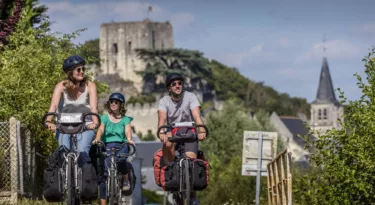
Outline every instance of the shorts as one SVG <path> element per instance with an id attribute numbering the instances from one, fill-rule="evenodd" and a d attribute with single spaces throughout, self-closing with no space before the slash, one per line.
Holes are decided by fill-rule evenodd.
<path id="1" fill-rule="evenodd" d="M 176 152 L 180 146 L 182 148 L 182 152 L 192 152 L 196 154 L 197 156 L 198 152 L 198 140 L 195 141 L 190 143 L 176 143 L 175 148 Z M 196 134 L 196 130 L 193 128 L 175 128 L 172 130 L 172 134 L 174 135 L 177 133 L 182 133 L 186 134 L 188 133 L 192 133 Z"/>

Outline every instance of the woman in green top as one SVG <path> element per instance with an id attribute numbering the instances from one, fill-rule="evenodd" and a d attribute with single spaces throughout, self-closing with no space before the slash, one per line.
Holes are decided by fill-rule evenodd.
<path id="1" fill-rule="evenodd" d="M 120 93 L 112 93 L 109 98 L 109 100 L 105 105 L 105 107 L 109 113 L 101 116 L 101 121 L 102 123 L 97 132 L 95 140 L 92 142 L 95 143 L 101 141 L 105 143 L 108 150 L 112 148 L 117 148 L 121 147 L 123 143 L 127 142 L 134 145 L 134 142 L 132 141 L 131 122 L 133 118 L 125 116 L 126 111 L 125 106 L 125 97 Z M 126 158 L 122 160 L 118 161 L 118 170 L 123 174 L 123 179 L 122 190 L 125 191 L 130 189 L 130 185 L 128 177 L 128 170 Z M 106 158 L 105 163 L 105 169 L 104 178 L 100 179 L 100 192 L 101 204 L 104 205 L 106 204 L 106 182 L 105 178 L 108 176 L 109 158 Z M 129 147 L 125 145 L 118 153 L 129 153 Z"/>

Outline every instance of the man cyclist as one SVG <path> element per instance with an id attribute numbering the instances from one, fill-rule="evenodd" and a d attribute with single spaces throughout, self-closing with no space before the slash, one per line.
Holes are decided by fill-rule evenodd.
<path id="1" fill-rule="evenodd" d="M 158 109 L 158 127 L 166 124 L 170 125 L 171 123 L 190 122 L 194 121 L 197 124 L 204 124 L 200 114 L 200 104 L 195 94 L 187 91 L 183 90 L 183 86 L 185 79 L 181 74 L 177 73 L 172 73 L 167 76 L 165 83 L 166 87 L 169 92 L 169 96 L 165 96 L 160 99 Z M 175 155 L 175 148 L 176 144 L 168 141 L 168 137 L 172 137 L 172 133 L 169 131 L 166 135 L 163 131 L 159 133 L 160 139 L 163 144 L 163 157 L 166 164 L 169 162 L 174 161 Z M 186 156 L 193 159 L 197 158 L 198 150 L 198 141 L 189 143 L 185 143 L 184 146 Z M 205 129 L 201 127 L 199 129 L 198 140 L 201 141 L 205 139 L 206 137 Z M 198 202 L 195 198 L 195 194 L 193 191 L 192 195 L 192 204 L 196 205 Z M 189 130 L 190 132 L 193 130 Z"/>

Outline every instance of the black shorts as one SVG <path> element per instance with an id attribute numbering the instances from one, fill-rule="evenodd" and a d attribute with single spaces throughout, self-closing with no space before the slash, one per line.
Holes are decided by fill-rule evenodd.
<path id="1" fill-rule="evenodd" d="M 197 156 L 198 152 L 198 141 L 193 141 L 195 142 L 187 143 L 176 143 L 175 148 L 176 152 L 180 146 L 181 148 L 182 146 L 182 151 L 185 152 L 192 152 L 196 154 Z M 180 129 L 176 130 L 173 130 L 172 133 L 177 133 L 181 132 L 185 134 L 190 133 L 196 133 L 195 129 L 178 128 Z"/>

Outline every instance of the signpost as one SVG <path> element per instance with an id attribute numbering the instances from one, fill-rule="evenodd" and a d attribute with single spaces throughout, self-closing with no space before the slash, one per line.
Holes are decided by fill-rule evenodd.
<path id="1" fill-rule="evenodd" d="M 257 176 L 256 183 L 256 205 L 259 205 L 260 185 L 260 180 L 261 176 L 267 176 L 267 164 L 272 161 L 272 159 L 276 156 L 277 148 L 277 132 L 248 131 L 244 131 L 243 147 L 242 168 L 241 172 L 243 176 Z"/>

